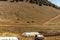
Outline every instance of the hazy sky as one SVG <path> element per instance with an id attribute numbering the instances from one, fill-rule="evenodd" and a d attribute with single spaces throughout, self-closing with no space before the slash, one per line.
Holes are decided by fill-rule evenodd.
<path id="1" fill-rule="evenodd" d="M 60 0 L 47 0 L 49 1 L 60 7 Z"/>

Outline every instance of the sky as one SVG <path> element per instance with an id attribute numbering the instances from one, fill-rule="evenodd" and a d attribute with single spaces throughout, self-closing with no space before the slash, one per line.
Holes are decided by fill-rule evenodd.
<path id="1" fill-rule="evenodd" d="M 58 6 L 59 8 L 60 6 L 60 0 L 47 0 Z"/>

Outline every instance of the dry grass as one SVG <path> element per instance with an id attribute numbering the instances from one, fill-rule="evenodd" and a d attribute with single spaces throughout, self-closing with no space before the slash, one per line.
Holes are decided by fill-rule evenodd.
<path id="1" fill-rule="evenodd" d="M 11 24 L 9 25 L 22 24 L 42 24 L 46 22 L 50 19 L 58 15 L 59 13 L 59 11 L 58 10 L 53 8 L 54 7 L 44 6 L 38 6 L 38 5 L 25 2 L 17 2 L 19 3 L 15 2 L 14 3 L 8 2 L 0 2 L 0 24 L 2 25 L 6 24 L 4 25 L 8 24 L 7 25 Z M 26 22 L 30 21 L 29 22 L 29 23 Z M 33 9 L 33 7 L 34 7 L 34 8 Z M 32 22 L 33 21 L 35 22 Z"/>
<path id="2" fill-rule="evenodd" d="M 34 32 L 39 32 L 46 36 L 55 36 L 60 35 L 60 26 L 59 28 L 60 25 L 42 25 L 44 26 L 40 25 L 41 26 L 35 25 L 37 26 L 33 25 L 21 25 L 17 26 L 19 25 L 16 25 L 12 26 L 2 26 L 1 25 L 0 30 L 10 31 L 8 32 L 19 33 L 17 34 L 24 32 L 30 32 L 28 31 L 32 32 L 36 31 Z"/>
<path id="3" fill-rule="evenodd" d="M 54 36 L 52 37 L 46 37 L 45 40 L 60 40 L 60 36 Z"/>

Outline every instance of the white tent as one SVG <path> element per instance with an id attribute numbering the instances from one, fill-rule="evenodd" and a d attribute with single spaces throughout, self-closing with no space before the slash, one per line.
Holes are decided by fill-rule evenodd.
<path id="1" fill-rule="evenodd" d="M 0 40 L 18 40 L 18 38 L 16 37 L 0 37 Z"/>
<path id="2" fill-rule="evenodd" d="M 35 32 L 25 32 L 21 34 L 23 35 L 21 36 L 28 37 L 34 37 L 35 35 L 39 35 L 41 33 Z"/>

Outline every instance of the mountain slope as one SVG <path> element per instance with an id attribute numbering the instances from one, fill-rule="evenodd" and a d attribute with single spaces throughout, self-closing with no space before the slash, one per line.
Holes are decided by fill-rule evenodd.
<path id="1" fill-rule="evenodd" d="M 6 24 L 42 24 L 46 22 L 50 19 L 58 15 L 59 13 L 60 12 L 56 9 L 52 7 L 46 6 L 42 5 L 44 6 L 39 6 L 35 4 L 33 4 L 26 2 L 13 2 L 15 3 L 7 2 L 0 2 L 0 24 L 3 24 L 1 25 Z"/>

